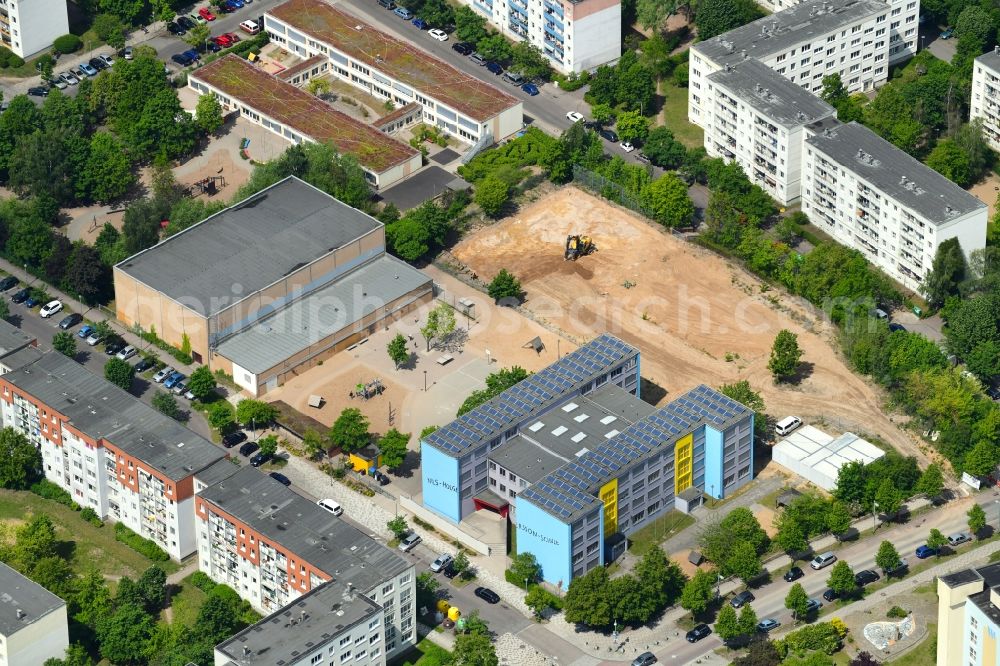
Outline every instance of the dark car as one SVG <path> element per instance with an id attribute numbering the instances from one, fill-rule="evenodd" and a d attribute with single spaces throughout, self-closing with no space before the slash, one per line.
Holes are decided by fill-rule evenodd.
<path id="1" fill-rule="evenodd" d="M 738 609 L 747 604 L 755 600 L 754 596 L 750 591 L 746 590 L 733 597 L 730 601 L 730 604 L 733 608 Z"/>
<path id="2" fill-rule="evenodd" d="M 59 322 L 58 327 L 64 330 L 68 329 L 80 323 L 84 318 L 78 313 L 71 313 L 65 317 Z"/>
<path id="3" fill-rule="evenodd" d="M 619 139 L 618 135 L 613 131 L 608 129 L 604 129 L 599 132 L 600 136 L 606 140 L 613 143 L 618 143 Z"/>
<path id="4" fill-rule="evenodd" d="M 49 92 L 49 88 L 38 86 L 34 87 L 30 87 L 27 91 L 28 96 L 44 97 L 48 96 Z"/>
<path id="5" fill-rule="evenodd" d="M 486 601 L 491 604 L 495 604 L 499 602 L 500 598 L 498 594 L 488 588 L 482 587 L 477 587 L 474 592 L 476 596 Z"/>
<path id="6" fill-rule="evenodd" d="M 904 331 L 908 330 L 900 324 L 894 322 L 889 324 L 888 327 L 891 332 Z"/>
<path id="7" fill-rule="evenodd" d="M 12 297 L 12 302 L 20 304 L 28 300 L 30 296 L 31 292 L 30 288 L 24 288 L 16 292 Z"/>
<path id="8" fill-rule="evenodd" d="M 8 276 L 0 280 L 0 291 L 6 291 L 10 289 L 19 284 L 19 279 L 13 276 Z"/>
<path id="9" fill-rule="evenodd" d="M 283 474 L 276 472 L 271 472 L 269 475 L 271 478 L 286 486 L 291 486 L 291 480 Z"/>
<path id="10" fill-rule="evenodd" d="M 135 366 L 135 372 L 138 373 L 143 372 L 152 368 L 156 365 L 156 361 L 149 357 L 143 357 Z"/>
<path id="11" fill-rule="evenodd" d="M 175 19 L 177 24 L 178 24 L 186 30 L 190 30 L 196 27 L 197 23 L 190 18 L 182 15 Z"/>
<path id="12" fill-rule="evenodd" d="M 830 588 L 828 588 L 822 595 L 823 599 L 829 602 L 834 601 L 840 597 L 839 593 Z"/>
<path id="13" fill-rule="evenodd" d="M 254 453 L 259 447 L 256 443 L 252 442 L 248 442 L 240 446 L 239 453 L 244 456 L 248 456 Z"/>
<path id="14" fill-rule="evenodd" d="M 25 306 L 29 308 L 33 308 L 41 303 L 41 299 L 36 295 L 29 294 L 28 298 L 24 302 Z"/>
<path id="15" fill-rule="evenodd" d="M 176 54 L 171 57 L 171 60 L 178 64 L 182 66 L 186 66 L 190 65 L 194 60 L 189 56 L 183 53 L 179 53 L 181 54 Z"/>
<path id="16" fill-rule="evenodd" d="M 467 56 L 474 52 L 474 45 L 468 42 L 457 42 L 452 45 L 452 49 L 462 55 Z"/>
<path id="17" fill-rule="evenodd" d="M 255 467 L 259 467 L 263 464 L 267 462 L 271 459 L 271 455 L 266 455 L 261 452 L 259 452 L 251 458 L 250 461 L 251 466 Z"/>
<path id="18" fill-rule="evenodd" d="M 539 90 L 535 84 L 531 83 L 526 83 L 521 86 L 522 90 L 530 96 L 535 96 L 539 94 Z"/>
<path id="19" fill-rule="evenodd" d="M 711 631 L 710 627 L 706 624 L 699 624 L 685 634 L 687 642 L 694 643 L 710 635 Z"/>
<path id="20" fill-rule="evenodd" d="M 119 353 L 126 346 L 123 340 L 117 339 L 119 340 L 112 340 L 108 342 L 105 348 L 105 353 L 109 356 L 113 356 Z"/>
<path id="21" fill-rule="evenodd" d="M 647 651 L 639 655 L 631 662 L 631 666 L 651 666 L 657 662 L 657 659 L 653 653 Z"/>
<path id="22" fill-rule="evenodd" d="M 879 574 L 872 570 L 863 570 L 855 574 L 855 583 L 859 586 L 864 586 L 878 581 L 880 578 Z"/>
<path id="23" fill-rule="evenodd" d="M 917 558 L 924 559 L 938 554 L 938 548 L 933 548 L 925 544 L 918 547 L 915 553 Z"/>
<path id="24" fill-rule="evenodd" d="M 192 59 L 192 61 L 200 59 L 200 55 L 196 49 L 190 49 L 182 53 Z"/>
<path id="25" fill-rule="evenodd" d="M 412 25 L 421 30 L 426 30 L 429 28 L 429 24 L 423 19 L 419 17 L 412 20 Z"/>
<path id="26" fill-rule="evenodd" d="M 445 577 L 449 579 L 454 579 L 458 575 L 458 571 L 449 564 L 442 572 Z"/>
<path id="27" fill-rule="evenodd" d="M 373 478 L 381 485 L 387 485 L 390 481 L 389 477 L 383 473 L 379 471 L 374 471 Z"/>
<path id="28" fill-rule="evenodd" d="M 87 62 L 89 62 L 90 66 L 99 71 L 106 69 L 109 66 L 101 59 L 96 57 L 91 59 Z"/>
<path id="29" fill-rule="evenodd" d="M 207 50 L 216 53 L 222 50 L 222 47 L 213 41 L 209 41 L 206 45 Z"/>
<path id="30" fill-rule="evenodd" d="M 496 75 L 501 75 L 504 71 L 502 66 L 497 63 L 492 61 L 488 61 L 485 66 L 486 66 L 487 70 Z"/>
<path id="31" fill-rule="evenodd" d="M 787 572 L 783 575 L 783 579 L 787 582 L 792 582 L 800 578 L 804 575 L 802 569 L 796 566 L 794 566 Z"/>
<path id="32" fill-rule="evenodd" d="M 237 431 L 225 435 L 222 439 L 222 443 L 225 448 L 231 448 L 247 440 L 247 435 L 241 431 Z"/>
<path id="33" fill-rule="evenodd" d="M 175 22 L 169 22 L 166 26 L 168 32 L 174 35 L 178 36 L 182 36 L 186 34 L 186 30 L 177 23 Z"/>

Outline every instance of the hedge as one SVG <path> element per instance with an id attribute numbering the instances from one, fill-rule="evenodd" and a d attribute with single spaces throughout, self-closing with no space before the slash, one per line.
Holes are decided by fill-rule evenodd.
<path id="1" fill-rule="evenodd" d="M 81 48 L 82 44 L 81 38 L 72 34 L 66 34 L 55 39 L 53 43 L 53 48 L 58 52 L 62 54 L 69 54 L 74 52 Z"/>
<path id="2" fill-rule="evenodd" d="M 191 575 L 190 582 L 196 587 L 208 595 L 217 585 L 217 583 L 211 579 L 208 575 L 201 571 L 197 571 Z"/>
<path id="3" fill-rule="evenodd" d="M 161 548 L 156 543 L 137 534 L 122 523 L 115 524 L 115 539 L 127 545 L 136 551 L 154 561 L 165 561 L 169 560 L 169 555 Z"/>
<path id="4" fill-rule="evenodd" d="M 78 512 L 82 508 L 74 501 L 69 493 L 54 483 L 46 479 L 43 479 L 29 486 L 30 491 L 35 494 L 46 499 L 51 500 L 68 507 Z"/>

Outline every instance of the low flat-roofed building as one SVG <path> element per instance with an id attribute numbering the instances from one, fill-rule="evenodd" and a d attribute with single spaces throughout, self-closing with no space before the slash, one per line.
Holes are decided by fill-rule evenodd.
<path id="1" fill-rule="evenodd" d="M 330 73 L 380 99 L 391 100 L 399 106 L 415 101 L 423 107 L 423 121 L 469 143 L 483 142 L 488 144 L 516 133 L 523 126 L 523 106 L 520 100 L 473 76 L 466 74 L 416 47 L 377 29 L 358 18 L 322 0 L 289 0 L 265 12 L 263 25 L 273 41 L 302 57 L 309 58 L 318 54 L 325 54 L 331 62 Z"/>
<path id="2" fill-rule="evenodd" d="M 67 613 L 65 601 L 5 564 L 0 562 L 0 664 L 14 666 L 41 666 L 49 659 L 63 659 L 69 642 Z"/>
<path id="3" fill-rule="evenodd" d="M 377 188 L 385 188 L 405 178 L 423 166 L 420 151 L 388 135 L 335 109 L 315 96 L 262 70 L 257 66 L 233 53 L 189 73 L 188 86 L 200 94 L 214 93 L 219 99 L 225 112 L 236 111 L 244 118 L 262 126 L 292 143 L 299 143 L 303 140 L 332 145 L 338 152 L 355 156 L 370 182 Z M 325 71 L 327 61 L 313 64 Z"/>
<path id="4" fill-rule="evenodd" d="M 798 429 L 774 446 L 772 452 L 772 460 L 827 491 L 833 491 L 836 487 L 840 469 L 845 465 L 852 462 L 867 464 L 885 456 L 884 451 L 867 441 L 850 432 L 845 433 L 835 438 L 811 426 L 807 425 Z"/>
<path id="5" fill-rule="evenodd" d="M 31 362 L 39 357 L 41 353 L 37 348 L 37 341 L 35 337 L 28 334 L 4 319 L 0 319 L 0 374 L 5 373 Z"/>

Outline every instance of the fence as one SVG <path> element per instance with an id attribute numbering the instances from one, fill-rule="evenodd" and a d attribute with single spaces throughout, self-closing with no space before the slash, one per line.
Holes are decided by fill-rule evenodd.
<path id="1" fill-rule="evenodd" d="M 650 218 L 655 219 L 651 211 L 645 206 L 623 186 L 597 173 L 575 164 L 573 168 L 573 179 L 575 184 L 582 186 L 603 197 Z"/>

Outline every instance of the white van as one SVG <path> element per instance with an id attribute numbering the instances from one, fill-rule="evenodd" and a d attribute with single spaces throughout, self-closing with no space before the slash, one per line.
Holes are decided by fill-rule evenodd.
<path id="1" fill-rule="evenodd" d="M 255 35 L 260 32 L 260 28 L 258 24 L 254 21 L 250 20 L 242 21 L 239 26 L 241 30 L 251 35 Z"/>
<path id="2" fill-rule="evenodd" d="M 316 502 L 318 506 L 319 506 L 336 516 L 339 516 L 343 514 L 343 508 L 339 503 L 332 499 L 321 499 Z"/>
<path id="3" fill-rule="evenodd" d="M 780 436 L 786 436 L 803 424 L 800 418 L 793 416 L 788 416 L 777 423 L 775 427 L 775 432 Z"/>

